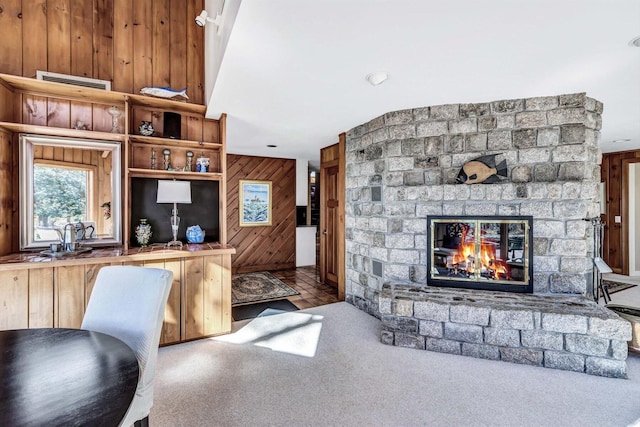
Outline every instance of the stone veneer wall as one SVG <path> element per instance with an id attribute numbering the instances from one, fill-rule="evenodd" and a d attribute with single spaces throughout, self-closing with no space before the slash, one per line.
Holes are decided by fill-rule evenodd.
<path id="1" fill-rule="evenodd" d="M 378 298 L 384 283 L 402 283 L 422 287 L 426 285 L 426 215 L 532 215 L 534 219 L 534 293 L 586 295 L 590 291 L 592 268 L 592 226 L 582 218 L 599 216 L 598 193 L 600 175 L 598 142 L 601 123 L 602 104 L 582 93 L 469 104 L 441 105 L 387 113 L 349 131 L 346 143 L 346 300 L 379 318 Z M 502 152 L 508 163 L 508 180 L 497 184 L 455 184 L 455 179 L 463 163 L 480 156 Z"/>

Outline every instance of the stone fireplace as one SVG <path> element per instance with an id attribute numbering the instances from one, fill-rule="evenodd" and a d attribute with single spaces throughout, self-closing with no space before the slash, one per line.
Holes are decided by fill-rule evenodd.
<path id="1" fill-rule="evenodd" d="M 631 338 L 628 323 L 587 298 L 592 293 L 592 228 L 584 219 L 599 216 L 600 153 L 598 149 L 602 104 L 582 93 L 467 104 L 440 105 L 387 113 L 349 131 L 346 142 L 346 300 L 383 320 L 382 341 L 388 344 L 533 364 L 610 376 L 626 376 L 626 340 Z M 428 221 L 434 217 L 472 217 L 531 218 L 529 282 L 521 284 L 531 293 L 504 297 L 499 292 L 434 287 L 443 278 L 434 278 Z M 505 178 L 489 184 L 459 183 L 460 170 L 465 163 L 487 155 L 500 155 L 508 165 Z M 493 242 L 506 254 L 509 250 L 508 229 L 503 228 L 507 241 Z M 518 231 L 513 229 L 512 249 L 516 249 Z"/>

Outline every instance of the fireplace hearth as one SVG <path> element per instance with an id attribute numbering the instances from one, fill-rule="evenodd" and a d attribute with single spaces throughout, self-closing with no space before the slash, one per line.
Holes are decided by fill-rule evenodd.
<path id="1" fill-rule="evenodd" d="M 504 216 L 427 216 L 428 251 L 427 284 L 431 286 L 457 287 L 475 289 L 530 293 L 533 291 L 532 275 L 532 226 L 533 218 L 529 216 L 508 217 Z"/>

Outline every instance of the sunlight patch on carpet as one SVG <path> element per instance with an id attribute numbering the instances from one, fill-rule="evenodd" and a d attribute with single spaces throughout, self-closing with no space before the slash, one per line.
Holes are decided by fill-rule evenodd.
<path id="1" fill-rule="evenodd" d="M 320 336 L 323 316 L 294 312 L 287 312 L 279 314 L 256 318 L 234 333 L 213 338 L 214 340 L 236 344 L 245 344 L 250 343 L 256 346 L 268 348 L 274 351 L 314 358 Z"/>

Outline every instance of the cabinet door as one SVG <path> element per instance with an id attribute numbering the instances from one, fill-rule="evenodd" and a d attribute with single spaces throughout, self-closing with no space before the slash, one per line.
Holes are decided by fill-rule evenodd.
<path id="1" fill-rule="evenodd" d="M 160 341 L 160 344 L 169 344 L 181 341 L 181 297 L 180 292 L 181 276 L 180 259 L 174 260 L 145 262 L 144 266 L 154 268 L 163 268 L 173 272 L 173 282 L 165 310 L 165 314 Z"/>
<path id="2" fill-rule="evenodd" d="M 29 270 L 29 328 L 50 328 L 54 326 L 54 268 L 38 268 Z"/>
<path id="3" fill-rule="evenodd" d="M 13 271 L 6 271 L 0 272 L 0 330 L 28 328 L 28 270 L 15 270 Z"/>
<path id="4" fill-rule="evenodd" d="M 197 257 L 195 258 L 189 258 L 184 260 L 183 306 L 185 333 L 184 338 L 188 340 L 205 336 L 204 313 L 204 304 L 203 257 Z"/>
<path id="5" fill-rule="evenodd" d="M 204 257 L 204 313 L 205 335 L 217 335 L 230 332 L 231 328 L 231 259 L 230 255 L 215 255 Z"/>
<path id="6" fill-rule="evenodd" d="M 77 266 L 64 266 L 55 268 L 55 275 L 54 326 L 61 328 L 80 328 L 83 319 L 85 308 L 85 265 L 79 265 Z"/>

